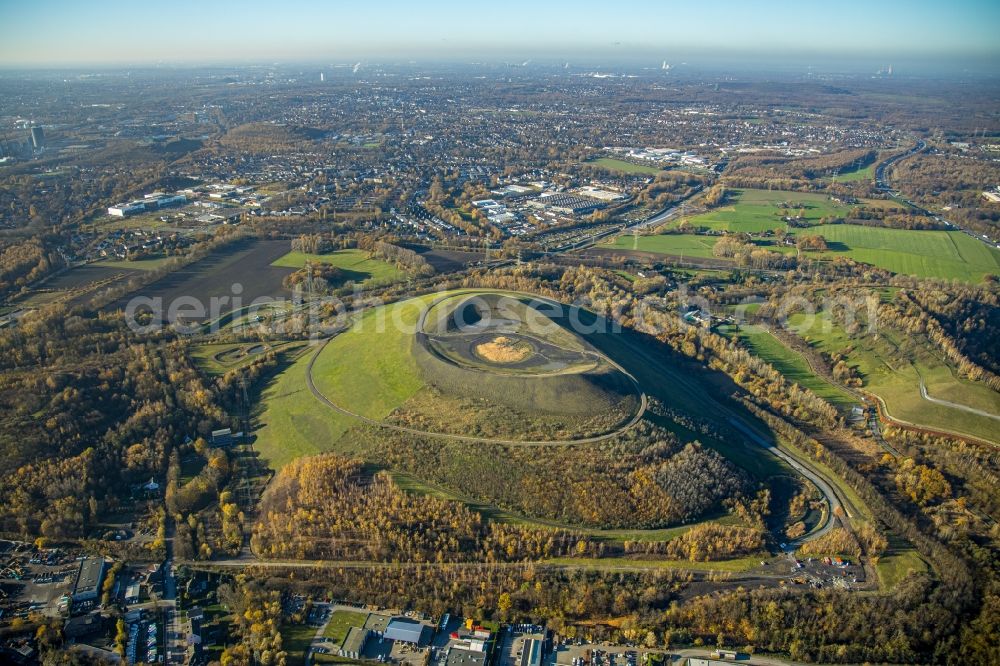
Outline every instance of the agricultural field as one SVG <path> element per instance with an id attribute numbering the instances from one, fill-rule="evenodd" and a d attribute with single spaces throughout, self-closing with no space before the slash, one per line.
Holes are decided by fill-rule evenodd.
<path id="1" fill-rule="evenodd" d="M 606 248 L 650 252 L 673 256 L 713 258 L 712 248 L 718 240 L 718 237 L 690 234 L 663 234 L 659 235 L 624 235 L 616 237 L 600 246 Z"/>
<path id="2" fill-rule="evenodd" d="M 121 284 L 140 272 L 134 268 L 109 266 L 102 263 L 80 265 L 56 275 L 38 285 L 36 289 L 19 298 L 16 302 L 16 307 L 35 307 L 69 298 L 76 300 L 85 299 L 89 293 L 98 288 Z"/>
<path id="3" fill-rule="evenodd" d="M 742 190 L 735 203 L 689 219 L 693 225 L 719 230 L 759 233 L 781 227 L 793 235 L 823 235 L 829 247 L 828 251 L 806 253 L 813 258 L 843 256 L 897 273 L 927 278 L 955 279 L 978 284 L 986 274 L 1000 275 L 1000 251 L 958 231 L 893 229 L 844 224 L 818 225 L 821 217 L 842 214 L 849 208 L 832 202 L 822 194 Z M 662 234 L 641 236 L 622 235 L 599 245 L 600 249 L 625 250 L 695 258 L 713 258 L 712 249 L 719 237 L 689 234 Z M 817 225 L 806 228 L 788 228 L 778 215 L 779 202 L 804 202 L 808 209 L 788 209 Z M 791 253 L 796 249 L 758 240 L 757 244 L 778 252 Z"/>
<path id="4" fill-rule="evenodd" d="M 462 250 L 453 250 L 433 248 L 424 245 L 410 244 L 403 244 L 403 246 L 418 253 L 439 273 L 447 273 L 461 270 L 471 264 L 483 261 L 485 253 Z"/>
<path id="5" fill-rule="evenodd" d="M 693 226 L 725 231 L 757 233 L 787 226 L 781 218 L 782 203 L 793 205 L 802 205 L 804 208 L 788 208 L 788 215 L 801 215 L 805 222 L 819 224 L 820 218 L 841 215 L 849 211 L 850 207 L 834 202 L 825 194 L 769 190 L 742 189 L 730 192 L 728 204 L 688 219 Z"/>
<path id="6" fill-rule="evenodd" d="M 183 311 L 186 321 L 203 323 L 217 319 L 233 309 L 234 296 L 238 296 L 238 304 L 247 305 L 257 299 L 271 299 L 290 298 L 291 292 L 283 286 L 283 280 L 293 269 L 271 266 L 274 261 L 288 252 L 288 241 L 269 241 L 240 241 L 169 274 L 118 301 L 111 308 L 125 308 L 133 297 L 162 298 L 164 318 L 169 318 L 171 304 L 183 303 L 182 299 L 193 299 L 204 306 L 204 312 Z"/>
<path id="7" fill-rule="evenodd" d="M 641 174 L 656 175 L 665 171 L 659 167 L 648 165 L 639 165 L 626 161 L 613 158 L 604 157 L 584 162 L 587 164 L 598 166 L 611 170 L 629 174 Z"/>
<path id="8" fill-rule="evenodd" d="M 132 260 L 104 259 L 94 264 L 96 266 L 117 269 L 144 271 L 150 271 L 162 268 L 166 263 L 175 258 L 161 255 L 153 257 Z"/>
<path id="9" fill-rule="evenodd" d="M 345 249 L 323 254 L 311 254 L 295 251 L 291 251 L 272 262 L 272 266 L 284 268 L 299 269 L 308 261 L 331 265 L 340 269 L 345 273 L 345 281 L 374 284 L 387 284 L 405 279 L 406 273 L 390 263 L 379 259 L 370 258 L 366 251 L 357 249 Z"/>
<path id="10" fill-rule="evenodd" d="M 923 277 L 960 280 L 979 283 L 987 273 L 1000 275 L 1000 251 L 957 231 L 902 230 L 852 225 L 825 225 L 809 229 L 795 229 L 794 233 L 820 234 L 826 239 L 830 249 L 820 256 L 841 255 L 898 273 Z"/>
<path id="11" fill-rule="evenodd" d="M 923 379 L 929 396 L 1000 416 L 1000 396 L 986 386 L 958 376 L 956 372 L 927 341 L 883 327 L 875 334 L 864 334 L 851 338 L 840 325 L 832 323 L 824 312 L 814 317 L 801 314 L 792 315 L 789 319 L 790 328 L 820 351 L 830 354 L 846 353 L 849 365 L 857 369 L 864 382 L 864 389 L 882 398 L 890 416 L 912 424 L 975 437 L 997 443 L 1000 421 L 984 416 L 926 400 L 921 395 L 920 384 Z"/>

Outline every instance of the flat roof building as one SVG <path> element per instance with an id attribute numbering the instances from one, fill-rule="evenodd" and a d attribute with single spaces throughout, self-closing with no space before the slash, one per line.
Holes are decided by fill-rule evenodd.
<path id="1" fill-rule="evenodd" d="M 103 558 L 93 557 L 81 560 L 73 589 L 72 598 L 74 602 L 96 600 L 99 594 L 104 575 L 105 563 Z"/>
<path id="2" fill-rule="evenodd" d="M 343 642 L 338 655 L 352 659 L 359 659 L 363 652 L 368 637 L 370 632 L 366 629 L 355 627 L 351 627 Z"/>
<path id="3" fill-rule="evenodd" d="M 133 582 L 128 585 L 125 592 L 124 599 L 126 604 L 133 604 L 138 603 L 140 596 L 140 586 L 139 582 Z"/>
<path id="4" fill-rule="evenodd" d="M 449 647 L 447 654 L 445 666 L 484 666 L 486 658 L 485 652 L 479 651 L 472 651 L 455 647 Z"/>
<path id="5" fill-rule="evenodd" d="M 225 428 L 212 431 L 211 440 L 212 445 L 216 447 L 225 447 L 230 446 L 233 442 L 232 430 L 229 428 Z"/>
<path id="6" fill-rule="evenodd" d="M 529 202 L 528 205 L 537 208 L 542 208 L 569 215 L 584 215 L 600 209 L 606 206 L 604 202 L 590 198 L 563 193 L 547 193 Z"/>
<path id="7" fill-rule="evenodd" d="M 537 639 L 530 639 L 525 642 L 521 656 L 519 666 L 540 666 L 542 658 L 542 641 Z"/>
<path id="8" fill-rule="evenodd" d="M 400 619 L 393 619 L 389 623 L 384 633 L 384 638 L 391 640 L 409 643 L 419 646 L 426 644 L 430 640 L 431 631 L 430 627 L 420 623 L 408 620 Z"/>

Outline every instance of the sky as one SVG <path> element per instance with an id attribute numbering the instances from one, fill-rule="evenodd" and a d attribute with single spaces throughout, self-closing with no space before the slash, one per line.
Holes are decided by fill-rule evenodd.
<path id="1" fill-rule="evenodd" d="M 1000 2 L 993 0 L 838 0 L 834 2 L 772 0 L 546 1 L 505 0 L 501 2 L 363 0 L 354 2 L 289 0 L 176 0 L 169 2 L 150 0 L 0 0 L 0 67 L 162 63 L 219 63 L 377 59 L 606 58 L 642 56 L 680 58 L 708 55 L 736 58 L 743 55 L 805 59 L 822 56 L 892 59 L 921 58 L 966 59 L 1000 64 Z"/>

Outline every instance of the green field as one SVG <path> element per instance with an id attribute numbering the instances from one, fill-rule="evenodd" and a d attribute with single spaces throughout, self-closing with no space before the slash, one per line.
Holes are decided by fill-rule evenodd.
<path id="1" fill-rule="evenodd" d="M 306 624 L 297 624 L 283 623 L 280 628 L 283 649 L 287 652 L 287 665 L 301 665 L 305 663 L 305 658 L 316 632 L 316 628 Z"/>
<path id="2" fill-rule="evenodd" d="M 729 191 L 729 202 L 725 205 L 693 217 L 689 221 L 693 226 L 725 231 L 757 233 L 787 226 L 780 216 L 781 203 L 802 204 L 805 208 L 787 208 L 788 214 L 792 216 L 801 215 L 806 222 L 818 223 L 822 217 L 844 215 L 851 207 L 833 202 L 826 194 L 765 190 L 746 189 Z"/>
<path id="3" fill-rule="evenodd" d="M 428 295 L 369 311 L 351 329 L 332 340 L 316 360 L 313 375 L 316 386 L 331 401 L 368 418 L 383 419 L 419 391 L 425 385 L 411 351 L 412 335 L 420 310 L 439 295 Z M 676 366 L 662 355 L 662 349 L 654 349 L 638 335 L 625 330 L 620 332 L 598 332 L 587 335 L 587 341 L 622 365 L 633 374 L 646 392 L 677 409 L 698 417 L 716 417 L 717 409 L 712 386 L 697 375 Z M 307 392 L 302 406 L 294 406 L 295 400 L 277 400 L 278 416 L 283 416 L 286 407 L 294 413 L 312 412 L 314 416 L 305 420 L 308 436 L 312 436 L 317 431 L 338 437 L 351 425 L 350 419 L 328 410 L 315 409 L 318 405 Z M 761 456 L 742 447 L 710 440 L 705 442 L 753 472 L 765 475 L 778 472 L 781 468 L 770 456 Z M 301 443 L 310 437 L 300 438 L 286 431 L 303 428 L 302 421 L 296 417 L 294 425 L 286 422 L 276 441 Z M 281 377 L 280 381 L 304 382 L 306 360 L 301 360 L 284 373 L 295 378 Z M 292 386 L 283 386 L 274 392 L 282 396 L 293 390 Z M 326 430 L 316 422 L 316 415 L 332 430 Z M 322 419 L 324 410 L 333 413 L 334 419 Z M 279 459 L 286 459 L 272 447 L 267 447 Z M 660 425 L 674 429 L 676 424 L 668 422 Z M 328 449 L 334 442 L 328 441 L 320 450 Z M 683 439 L 693 433 L 677 432 Z M 378 344 L 372 344 L 373 335 L 378 335 Z"/>
<path id="4" fill-rule="evenodd" d="M 231 370 L 247 366 L 266 351 L 274 351 L 280 354 L 292 354 L 301 349 L 306 343 L 300 342 L 280 342 L 265 345 L 257 343 L 211 343 L 196 345 L 191 348 L 191 356 L 195 363 L 203 372 L 214 375 L 221 375 Z"/>
<path id="5" fill-rule="evenodd" d="M 255 417 L 257 424 L 255 448 L 260 455 L 264 463 L 275 469 L 279 469 L 298 457 L 317 454 L 331 449 L 336 441 L 354 424 L 352 420 L 320 405 L 309 392 L 306 383 L 306 370 L 312 350 L 310 349 L 268 384 L 263 390 L 260 408 Z"/>
<path id="6" fill-rule="evenodd" d="M 957 279 L 969 282 L 980 282 L 986 273 L 1000 274 L 1000 252 L 962 232 L 953 231 L 902 230 L 852 225 L 827 225 L 811 229 L 795 229 L 794 233 L 821 234 L 826 240 L 831 250 L 822 255 L 842 255 L 898 273 L 932 278 Z"/>
<path id="7" fill-rule="evenodd" d="M 877 162 L 873 163 L 859 169 L 853 169 L 841 172 L 835 178 L 830 177 L 837 182 L 846 182 L 873 181 L 875 177 L 875 170 Z"/>
<path id="8" fill-rule="evenodd" d="M 883 590 L 892 590 L 904 578 L 911 572 L 922 572 L 927 571 L 927 565 L 915 550 L 909 547 L 893 548 L 880 557 L 876 567 L 877 573 Z"/>
<path id="9" fill-rule="evenodd" d="M 352 328 L 331 340 L 314 362 L 313 377 L 318 389 L 334 403 L 372 419 L 384 419 L 424 389 L 424 382 L 412 354 L 413 332 L 420 310 L 440 295 L 433 294 L 367 311 Z M 313 351 L 311 347 L 263 388 L 260 410 L 254 415 L 258 425 L 255 448 L 265 463 L 277 469 L 298 457 L 332 450 L 376 462 L 385 457 L 369 431 L 359 427 L 359 422 L 320 403 L 307 387 L 306 373 Z M 663 349 L 628 331 L 619 333 L 597 333 L 586 336 L 589 342 L 634 373 L 647 392 L 676 409 L 699 418 L 718 417 L 721 408 L 715 400 L 715 383 L 705 380 L 694 368 L 677 365 Z M 395 474 L 403 489 L 459 500 L 485 515 L 506 522 L 529 522 L 538 526 L 567 527 L 550 521 L 525 518 L 450 492 L 452 476 L 467 495 L 476 493 L 462 484 L 471 461 L 464 461 L 463 455 L 476 455 L 477 445 L 440 444 L 449 452 L 441 462 L 441 476 L 432 485 L 410 474 Z M 759 479 L 789 472 L 779 461 L 759 449 L 728 438 L 716 438 L 690 430 L 668 418 L 647 413 L 648 420 L 676 433 L 681 442 L 698 440 L 729 458 Z M 595 530 L 609 539 L 671 538 L 687 529 L 688 525 L 660 530 Z M 712 514 L 703 518 L 724 523 L 732 519 L 724 514 Z M 498 449 L 483 445 L 483 452 Z"/>
<path id="10" fill-rule="evenodd" d="M 423 387 L 424 383 L 411 353 L 412 337 L 421 309 L 434 297 L 432 295 L 393 304 L 387 307 L 369 310 L 347 331 L 337 336 L 320 355 L 315 363 L 313 375 L 316 386 L 331 401 L 363 416 L 374 419 L 383 419 Z"/>
<path id="11" fill-rule="evenodd" d="M 383 284 L 400 281 L 406 279 L 406 273 L 390 263 L 379 259 L 370 258 L 367 252 L 359 249 L 345 249 L 323 254 L 310 254 L 296 251 L 292 251 L 274 261 L 271 265 L 280 267 L 298 269 L 302 268 L 307 261 L 312 261 L 332 265 L 344 271 L 348 280 L 355 282 L 365 282 Z"/>
<path id="12" fill-rule="evenodd" d="M 913 424 L 964 434 L 994 442 L 998 441 L 998 420 L 923 400 L 918 383 L 923 378 L 930 396 L 1000 415 L 1000 395 L 983 385 L 960 377 L 941 357 L 941 353 L 925 340 L 882 327 L 877 333 L 850 338 L 841 326 L 833 324 L 823 313 L 811 318 L 807 315 L 795 314 L 789 318 L 789 325 L 810 344 L 829 354 L 846 352 L 848 364 L 857 369 L 864 382 L 864 388 L 883 400 L 891 416 Z"/>
<path id="13" fill-rule="evenodd" d="M 665 234 L 663 235 L 624 235 L 602 244 L 601 247 L 617 249 L 661 253 L 666 255 L 705 258 L 713 258 L 712 249 L 719 237 L 685 234 Z"/>
<path id="14" fill-rule="evenodd" d="M 654 175 L 664 172 L 661 168 L 654 166 L 640 165 L 617 159 L 604 157 L 584 162 L 587 164 L 602 167 L 611 170 L 631 174 L 643 174 Z"/>
<path id="15" fill-rule="evenodd" d="M 368 613 L 342 610 L 338 610 L 333 612 L 327 625 L 322 635 L 329 638 L 335 643 L 340 645 L 346 637 L 349 630 L 353 627 L 363 627 L 368 617 Z"/>
<path id="16" fill-rule="evenodd" d="M 826 239 L 830 250 L 823 252 L 808 252 L 806 256 L 817 258 L 843 256 L 897 273 L 927 278 L 954 279 L 975 283 L 981 282 L 985 274 L 1000 275 L 1000 251 L 958 231 L 905 230 L 842 224 L 787 229 L 792 235 L 819 234 Z M 745 190 L 736 203 L 689 219 L 693 225 L 727 230 L 757 233 L 786 226 L 775 213 L 778 209 L 772 202 L 800 200 L 808 202 L 810 208 L 802 213 L 806 218 L 817 223 L 821 217 L 845 212 L 843 207 L 836 208 L 823 195 Z M 643 236 L 623 235 L 603 243 L 601 247 L 622 250 L 636 250 L 674 256 L 709 258 L 719 237 L 689 234 L 664 234 Z M 757 242 L 769 249 L 794 254 L 795 248 Z"/>
<path id="17" fill-rule="evenodd" d="M 420 308 L 434 299 L 436 294 L 366 311 L 355 327 L 332 340 L 315 363 L 314 376 L 317 388 L 335 403 L 349 405 L 359 413 L 372 418 L 384 418 L 422 387 L 410 350 L 411 337 L 393 323 L 398 321 L 413 331 Z M 268 464 L 277 469 L 296 458 L 333 449 L 338 441 L 357 421 L 322 405 L 310 392 L 306 384 L 306 369 L 314 350 L 310 348 L 264 389 L 256 447 Z M 379 345 L 370 344 L 378 330 Z M 356 372 L 356 368 L 364 368 L 366 372 Z"/>
<path id="18" fill-rule="evenodd" d="M 91 219 L 93 225 L 105 231 L 112 230 L 140 229 L 147 230 L 166 230 L 170 225 L 159 218 L 165 215 L 163 211 L 153 211 L 122 218 L 108 216 L 102 213 Z"/>
<path id="19" fill-rule="evenodd" d="M 810 390 L 842 411 L 847 411 L 860 403 L 851 394 L 812 372 L 807 362 L 799 353 L 787 347 L 769 332 L 759 327 L 750 325 L 742 327 L 734 336 L 743 342 L 755 355 L 769 363 L 790 381 Z"/>

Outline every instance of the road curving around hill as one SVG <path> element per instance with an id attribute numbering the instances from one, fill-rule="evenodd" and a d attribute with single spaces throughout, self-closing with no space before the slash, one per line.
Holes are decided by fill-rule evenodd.
<path id="1" fill-rule="evenodd" d="M 621 435 L 635 427 L 642 419 L 648 407 L 648 397 L 634 376 L 611 358 L 596 351 L 588 351 L 584 353 L 601 359 L 622 373 L 632 384 L 640 400 L 639 408 L 629 421 L 609 432 L 594 436 L 559 440 L 532 440 L 498 439 L 425 430 L 389 423 L 382 420 L 369 418 L 335 403 L 322 393 L 315 384 L 313 376 L 313 366 L 326 347 L 336 336 L 336 334 L 324 340 L 311 357 L 306 370 L 306 379 L 309 390 L 321 403 L 343 415 L 369 425 L 411 435 L 453 441 L 495 444 L 514 446 L 562 446 L 599 443 Z M 416 327 L 417 335 L 424 334 L 427 315 L 438 304 L 455 296 L 451 293 L 436 299 L 422 310 Z M 559 302 L 534 295 L 529 295 L 533 298 L 561 307 L 566 307 Z"/>

